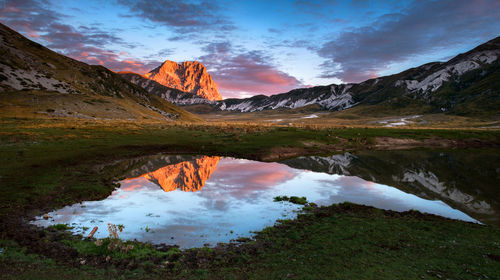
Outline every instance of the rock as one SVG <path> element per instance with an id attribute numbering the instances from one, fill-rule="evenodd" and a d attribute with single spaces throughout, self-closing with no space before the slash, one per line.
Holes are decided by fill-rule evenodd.
<path id="1" fill-rule="evenodd" d="M 163 64 L 143 76 L 168 87 L 177 89 L 186 92 L 192 93 L 210 100 L 222 100 L 222 97 L 219 92 L 215 83 L 203 64 L 196 61 L 186 61 L 179 64 L 173 61 L 166 60 Z"/>

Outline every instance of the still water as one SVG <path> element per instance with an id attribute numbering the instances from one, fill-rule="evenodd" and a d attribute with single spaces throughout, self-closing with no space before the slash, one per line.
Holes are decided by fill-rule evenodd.
<path id="1" fill-rule="evenodd" d="M 294 218 L 302 206 L 284 202 L 273 202 L 274 197 L 283 195 L 304 197 L 319 205 L 328 205 L 345 201 L 399 211 L 413 209 L 450 218 L 478 222 L 469 215 L 477 213 L 479 217 L 495 215 L 490 203 L 475 198 L 455 188 L 446 187 L 451 183 L 441 181 L 434 172 L 410 165 L 398 171 L 396 167 L 385 171 L 381 163 L 370 163 L 370 157 L 365 155 L 346 154 L 327 157 L 304 157 L 277 163 L 267 163 L 233 158 L 209 156 L 154 156 L 120 164 L 127 177 L 109 197 L 100 201 L 89 201 L 73 205 L 51 212 L 48 221 L 39 216 L 33 223 L 42 226 L 64 223 L 74 227 L 73 232 L 87 235 L 95 225 L 99 227 L 94 237 L 103 238 L 108 236 L 108 223 L 124 226 L 118 237 L 124 239 L 178 245 L 182 248 L 200 247 L 206 244 L 215 245 L 219 242 L 226 242 L 239 237 L 250 237 L 253 232 L 272 225 L 279 219 Z M 459 208 L 452 200 L 459 199 Z M 376 164 L 374 168 L 368 169 L 369 164 Z"/>

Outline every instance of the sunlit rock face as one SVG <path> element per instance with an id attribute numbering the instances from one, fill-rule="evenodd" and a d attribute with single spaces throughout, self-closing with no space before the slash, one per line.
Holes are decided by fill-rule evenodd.
<path id="1" fill-rule="evenodd" d="M 166 192 L 172 191 L 177 189 L 188 192 L 194 192 L 200 190 L 204 185 L 206 180 L 208 180 L 215 169 L 219 161 L 220 157 L 213 157 L 203 156 L 189 161 L 185 161 L 180 163 L 166 166 L 149 173 L 144 174 L 140 176 L 160 186 Z"/>
<path id="2" fill-rule="evenodd" d="M 173 61 L 166 60 L 163 64 L 146 74 L 145 77 L 153 80 L 165 86 L 187 92 L 192 93 L 210 100 L 222 100 L 222 97 L 219 92 L 215 83 L 203 64 L 196 61 L 186 61 L 179 64 Z"/>

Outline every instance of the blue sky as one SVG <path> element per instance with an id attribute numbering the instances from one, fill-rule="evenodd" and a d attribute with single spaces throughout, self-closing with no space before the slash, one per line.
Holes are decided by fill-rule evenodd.
<path id="1" fill-rule="evenodd" d="M 198 60 L 208 68 L 224 98 L 280 93 L 300 87 L 346 82 L 358 82 L 374 77 L 391 74 L 432 61 L 445 60 L 498 36 L 500 21 L 500 0 L 385 1 L 366 1 L 362 0 L 342 1 L 174 1 L 117 0 L 105 1 L 0 0 L 0 21 L 31 39 L 61 53 L 91 64 L 101 64 L 114 71 L 131 71 L 143 74 L 158 66 L 166 59 L 177 61 Z"/>

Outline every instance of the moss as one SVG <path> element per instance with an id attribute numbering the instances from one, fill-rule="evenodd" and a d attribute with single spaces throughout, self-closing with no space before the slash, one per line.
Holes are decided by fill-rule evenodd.
<path id="1" fill-rule="evenodd" d="M 278 197 L 274 197 L 274 201 L 277 202 L 283 201 L 287 201 L 294 204 L 304 205 L 307 204 L 307 199 L 306 197 L 302 197 L 292 196 L 291 197 L 285 196 L 276 196 Z"/>

